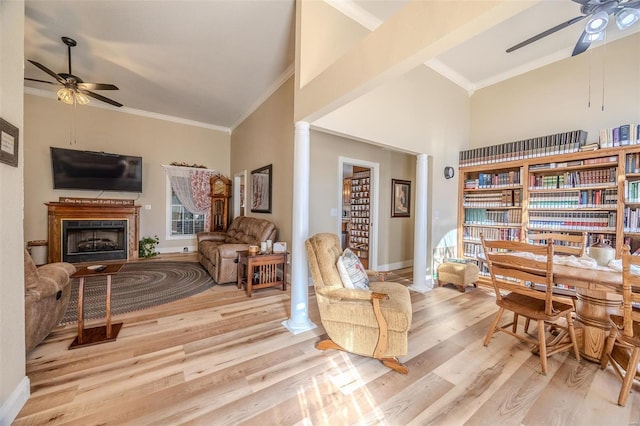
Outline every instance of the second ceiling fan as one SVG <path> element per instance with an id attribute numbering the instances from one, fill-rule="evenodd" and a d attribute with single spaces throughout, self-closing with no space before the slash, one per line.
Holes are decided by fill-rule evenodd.
<path id="1" fill-rule="evenodd" d="M 608 24 L 610 16 L 613 16 L 618 27 L 623 30 L 636 23 L 640 18 L 640 0 L 623 1 L 619 0 L 571 0 L 581 5 L 580 10 L 582 15 L 573 18 L 559 24 L 507 49 L 506 52 L 509 53 L 521 48 L 578 22 L 588 18 L 587 23 L 574 48 L 572 56 L 575 56 L 587 50 L 593 41 L 602 39 L 605 30 Z"/>
<path id="2" fill-rule="evenodd" d="M 45 66 L 33 60 L 27 60 L 31 63 L 54 78 L 57 82 L 53 82 L 25 77 L 25 80 L 64 86 L 57 91 L 58 99 L 65 103 L 70 104 L 78 103 L 85 104 L 89 102 L 87 96 L 91 97 L 117 107 L 122 107 L 123 104 L 94 92 L 91 90 L 119 90 L 119 88 L 113 84 L 93 83 L 86 83 L 79 77 L 72 74 L 71 61 L 71 48 L 77 44 L 74 39 L 67 37 L 61 37 L 62 41 L 68 46 L 68 73 L 56 73 Z"/>

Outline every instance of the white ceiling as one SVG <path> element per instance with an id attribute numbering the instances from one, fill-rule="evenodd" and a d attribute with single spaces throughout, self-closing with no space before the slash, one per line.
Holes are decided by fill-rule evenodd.
<path id="1" fill-rule="evenodd" d="M 116 84 L 121 90 L 98 92 L 125 105 L 126 109 L 174 117 L 216 127 L 233 129 L 293 72 L 295 1 L 291 0 L 148 1 L 26 0 L 25 58 L 37 61 L 58 73 L 67 71 L 66 45 L 60 40 L 61 35 L 73 38 L 79 43 L 72 51 L 73 73 L 88 82 Z M 583 21 L 510 54 L 505 49 L 557 24 L 579 15 L 579 5 L 569 0 L 544 0 L 526 11 L 430 61 L 428 65 L 470 92 L 552 62 L 569 57 L 583 28 Z M 407 0 L 324 0 L 372 31 L 406 4 Z M 50 80 L 49 76 L 31 64 L 25 61 L 25 77 Z M 31 93 L 55 93 L 54 86 L 26 81 Z M 640 27 L 622 33 L 610 22 L 606 41 L 629 35 Z"/>

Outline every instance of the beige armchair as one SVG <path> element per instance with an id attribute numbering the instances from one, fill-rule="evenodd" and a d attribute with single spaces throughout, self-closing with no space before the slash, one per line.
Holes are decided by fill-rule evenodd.
<path id="1" fill-rule="evenodd" d="M 412 318 L 412 309 L 409 291 L 404 285 L 392 282 L 370 282 L 370 290 L 356 290 L 345 288 L 340 277 L 336 263 L 342 253 L 340 241 L 336 234 L 315 234 L 305 242 L 309 265 L 314 284 L 317 303 L 319 307 L 321 322 L 329 338 L 315 345 L 319 350 L 336 349 L 378 359 L 386 366 L 405 375 L 409 370 L 396 358 L 407 354 L 408 344 L 408 334 Z"/>
<path id="2" fill-rule="evenodd" d="M 63 262 L 47 264 L 38 268 L 26 249 L 24 255 L 25 287 L 25 325 L 26 353 L 30 351 L 45 339 L 52 329 L 58 325 L 65 313 L 70 297 L 70 277 L 76 270 L 73 264 Z"/>

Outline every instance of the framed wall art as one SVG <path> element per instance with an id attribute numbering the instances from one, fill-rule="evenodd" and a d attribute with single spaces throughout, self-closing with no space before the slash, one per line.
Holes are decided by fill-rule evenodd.
<path id="1" fill-rule="evenodd" d="M 270 165 L 251 171 L 251 212 L 264 213 L 271 213 L 272 207 L 272 165 Z"/>
<path id="2" fill-rule="evenodd" d="M 8 122 L 0 118 L 0 162 L 8 164 L 15 167 L 18 167 L 18 159 L 19 129 Z"/>
<path id="3" fill-rule="evenodd" d="M 392 186 L 391 213 L 391 217 L 410 217 L 411 181 L 392 179 Z"/>

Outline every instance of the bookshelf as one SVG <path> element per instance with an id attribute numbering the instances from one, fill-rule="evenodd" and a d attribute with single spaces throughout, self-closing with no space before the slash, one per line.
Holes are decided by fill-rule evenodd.
<path id="1" fill-rule="evenodd" d="M 354 166 L 352 180 L 351 178 L 350 205 L 349 242 L 349 248 L 359 257 L 365 268 L 368 268 L 369 248 L 370 208 L 370 169 L 358 167 Z"/>
<path id="2" fill-rule="evenodd" d="M 539 156 L 515 153 L 515 159 L 478 163 L 478 159 L 473 159 L 460 166 L 458 226 L 458 256 L 473 259 L 481 251 L 480 232 L 490 239 L 525 240 L 528 232 L 557 232 L 569 234 L 587 232 L 587 247 L 593 244 L 600 234 L 610 241 L 619 257 L 624 243 L 629 243 L 633 251 L 640 249 L 640 144 L 586 151 L 580 151 Z"/>

